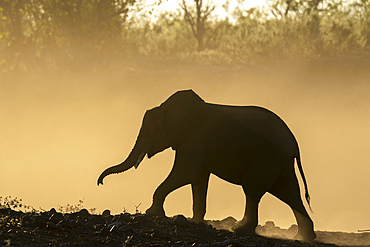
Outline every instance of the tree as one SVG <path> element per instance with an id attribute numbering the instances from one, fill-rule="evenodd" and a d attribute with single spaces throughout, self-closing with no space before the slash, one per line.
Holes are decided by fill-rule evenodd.
<path id="1" fill-rule="evenodd" d="M 184 17 L 187 22 L 190 26 L 194 37 L 196 38 L 198 45 L 198 51 L 202 51 L 205 47 L 205 43 L 206 27 L 207 21 L 209 21 L 209 17 L 215 9 L 217 7 L 209 2 L 205 3 L 204 4 L 203 0 L 193 0 L 195 5 L 195 9 L 188 6 L 186 0 L 182 0 L 180 6 L 184 12 Z"/>
<path id="2" fill-rule="evenodd" d="M 24 20 L 24 13 L 30 11 L 30 5 L 27 1 L 19 0 L 4 0 L 0 2 L 0 15 L 2 22 L 2 26 L 4 27 L 4 31 L 0 32 L 0 36 L 3 40 L 0 40 L 3 44 L 6 44 L 2 51 L 3 57 L 0 64 L 2 64 L 11 60 L 13 69 L 20 69 L 22 57 L 25 57 L 24 54 L 26 46 L 30 43 L 25 34 L 24 28 L 21 22 L 26 22 L 29 20 Z"/>
<path id="3" fill-rule="evenodd" d="M 288 19 L 295 20 L 299 22 L 304 23 L 310 36 L 310 39 L 315 41 L 318 43 L 314 46 L 321 46 L 319 38 L 320 34 L 320 12 L 323 10 L 318 7 L 323 3 L 323 0 L 275 0 L 273 4 L 271 9 L 271 13 L 278 19 Z"/>
<path id="4" fill-rule="evenodd" d="M 67 0 L 63 1 L 55 0 L 0 0 L 0 27 L 5 27 L 0 30 L 0 64 L 11 70 L 29 70 L 36 65 L 57 66 L 70 66 L 75 67 L 76 63 L 82 65 L 87 61 L 95 60 L 92 56 L 99 57 L 100 61 L 104 59 L 103 54 L 115 54 L 120 44 L 123 25 L 127 18 L 131 6 L 139 0 Z"/>

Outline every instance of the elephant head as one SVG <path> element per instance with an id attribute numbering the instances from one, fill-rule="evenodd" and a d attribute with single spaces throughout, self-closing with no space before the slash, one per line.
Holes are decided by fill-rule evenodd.
<path id="1" fill-rule="evenodd" d="M 182 145 L 192 130 L 201 124 L 203 117 L 202 105 L 204 102 L 198 95 L 191 90 L 184 90 L 175 93 L 159 106 L 149 110 L 147 110 L 144 116 L 141 128 L 135 144 L 132 150 L 126 160 L 119 164 L 111 167 L 105 170 L 98 179 L 98 185 L 103 183 L 103 179 L 108 175 L 115 173 L 121 173 L 133 167 L 137 168 L 140 163 L 146 155 L 150 158 L 156 154 L 170 147 L 175 150 Z"/>

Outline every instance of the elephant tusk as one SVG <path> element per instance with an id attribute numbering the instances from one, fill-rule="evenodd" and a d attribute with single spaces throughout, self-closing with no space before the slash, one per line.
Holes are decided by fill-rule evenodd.
<path id="1" fill-rule="evenodd" d="M 139 156 L 139 157 L 135 165 L 135 169 L 137 169 L 139 165 L 145 156 L 146 153 L 141 153 Z"/>

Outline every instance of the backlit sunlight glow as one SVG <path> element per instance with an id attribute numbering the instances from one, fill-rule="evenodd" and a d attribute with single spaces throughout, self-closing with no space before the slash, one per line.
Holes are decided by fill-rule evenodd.
<path id="1" fill-rule="evenodd" d="M 273 1 L 230 1 L 228 14 L 220 3 L 213 15 L 218 17 L 203 27 L 203 41 L 194 30 L 194 25 L 184 17 L 179 4 L 181 0 L 165 0 L 158 6 L 158 0 L 146 1 L 143 6 L 129 5 L 135 12 L 117 8 L 118 4 L 129 1 L 49 1 L 54 11 L 39 12 L 41 1 L 5 1 L 15 7 L 25 5 L 21 10 L 0 13 L 0 195 L 22 198 L 26 204 L 47 210 L 83 199 L 85 208 L 97 208 L 97 213 L 109 208 L 113 214 L 122 213 L 124 209 L 135 214 L 135 205 L 141 205 L 137 210 L 143 213 L 151 206 L 153 193 L 170 173 L 175 154 L 171 147 L 149 159 L 145 155 L 139 167 L 105 178 L 103 186 L 97 186 L 97 180 L 102 171 L 125 160 L 133 147 L 146 111 L 162 103 L 177 90 L 192 89 L 207 102 L 228 105 L 253 105 L 265 107 L 278 114 L 291 129 L 299 144 L 303 169 L 307 180 L 313 211 L 311 215 L 317 230 L 355 232 L 360 229 L 370 229 L 370 178 L 370 79 L 370 29 L 370 1 L 362 1 L 363 5 L 339 5 L 321 12 L 318 20 L 315 10 L 313 15 L 301 16 L 301 9 L 292 10 L 286 20 L 283 13 L 279 17 L 265 18 L 275 10 L 265 6 Z M 231 216 L 238 220 L 244 216 L 245 198 L 241 187 L 225 182 L 212 174 L 209 184 L 206 219 L 217 220 Z M 274 221 L 277 226 L 287 228 L 296 223 L 292 210 L 285 204 L 267 193 L 260 203 L 259 222 Z M 166 216 L 181 214 L 192 217 L 191 186 L 186 186 L 170 194 L 165 201 Z M 224 21 L 237 6 L 244 11 L 235 16 L 235 23 Z M 155 20 L 164 11 L 176 11 L 171 17 Z M 11 13 L 18 13 L 21 18 L 13 20 L 19 32 L 11 24 Z M 249 15 L 245 10 L 254 7 L 262 7 Z M 57 12 L 64 5 L 72 12 Z M 342 9 L 353 7 L 354 16 Z M 82 4 L 81 11 L 73 7 L 77 2 Z M 324 3 L 340 1 L 325 0 Z"/>

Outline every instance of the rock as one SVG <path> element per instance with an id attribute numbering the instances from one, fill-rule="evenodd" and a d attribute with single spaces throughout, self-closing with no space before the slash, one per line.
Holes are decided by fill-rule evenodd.
<path id="1" fill-rule="evenodd" d="M 41 216 L 36 216 L 36 217 L 33 222 L 36 226 L 41 227 L 45 227 L 47 223 L 47 219 L 44 216 L 40 215 Z"/>
<path id="2" fill-rule="evenodd" d="M 67 220 L 63 220 L 59 222 L 58 222 L 57 226 L 60 225 L 64 228 L 72 228 L 73 226 L 71 222 Z"/>
<path id="3" fill-rule="evenodd" d="M 264 226 L 263 227 L 268 229 L 272 229 L 275 228 L 275 223 L 272 221 L 266 221 Z"/>
<path id="4" fill-rule="evenodd" d="M 86 226 L 85 222 L 83 220 L 79 219 L 77 219 L 75 226 L 75 227 L 80 228 L 85 228 Z"/>
<path id="5" fill-rule="evenodd" d="M 112 216 L 110 210 L 107 209 L 103 211 L 102 216 L 106 223 L 107 222 L 111 222 L 114 217 L 113 214 Z"/>
<path id="6" fill-rule="evenodd" d="M 52 222 L 48 222 L 46 225 L 46 227 L 49 229 L 53 229 L 51 230 L 57 229 L 57 228 L 56 224 Z"/>
<path id="7" fill-rule="evenodd" d="M 173 223 L 178 226 L 187 226 L 189 223 L 187 219 L 186 220 L 185 216 L 181 215 L 177 215 L 173 217 Z"/>
<path id="8" fill-rule="evenodd" d="M 94 215 L 91 219 L 92 222 L 96 224 L 105 224 L 105 220 L 103 216 L 98 215 Z"/>
<path id="9" fill-rule="evenodd" d="M 224 229 L 231 230 L 232 227 L 236 224 L 237 220 L 234 218 L 230 216 L 226 218 L 221 220 L 217 220 L 207 221 L 207 223 L 211 225 L 217 229 Z"/>
<path id="10" fill-rule="evenodd" d="M 120 227 L 122 223 L 120 222 L 115 222 L 113 223 L 112 223 L 108 225 L 108 229 L 110 229 L 114 227 Z"/>
<path id="11" fill-rule="evenodd" d="M 11 240 L 9 239 L 5 239 L 7 240 L 2 240 L 4 241 L 0 242 L 0 245 L 5 246 L 11 246 Z"/>
<path id="12" fill-rule="evenodd" d="M 83 209 L 78 212 L 78 216 L 83 217 L 88 217 L 90 214 L 87 209 Z"/>
<path id="13" fill-rule="evenodd" d="M 116 215 L 113 220 L 116 221 L 120 221 L 121 223 L 124 222 L 129 222 L 131 219 L 131 215 L 128 213 L 123 213 L 125 214 Z"/>
<path id="14" fill-rule="evenodd" d="M 123 231 L 122 230 L 120 227 L 121 223 L 120 222 L 117 222 L 110 224 L 108 227 L 110 233 L 119 234 Z"/>
<path id="15" fill-rule="evenodd" d="M 131 243 L 130 243 L 133 238 L 133 234 L 132 236 L 128 236 L 123 245 L 124 246 L 131 246 Z"/>
<path id="16" fill-rule="evenodd" d="M 61 226 L 59 227 L 63 228 L 63 222 L 65 221 L 59 221 L 56 225 L 57 227 Z"/>
<path id="17" fill-rule="evenodd" d="M 220 223 L 225 226 L 230 227 L 236 224 L 237 220 L 234 218 L 230 216 L 226 218 L 221 220 Z"/>
<path id="18" fill-rule="evenodd" d="M 51 215 L 50 216 L 48 211 L 43 211 L 39 213 L 41 214 L 41 215 L 45 217 L 50 217 Z"/>
<path id="19" fill-rule="evenodd" d="M 50 210 L 48 213 L 49 216 L 51 216 L 56 213 L 58 212 L 54 209 L 56 208 L 53 208 L 51 209 Z"/>
<path id="20" fill-rule="evenodd" d="M 106 217 L 111 215 L 111 211 L 108 209 L 107 209 L 103 211 L 102 216 Z"/>
<path id="21" fill-rule="evenodd" d="M 63 214 L 63 219 L 56 224 L 48 219 L 52 217 L 47 214 L 39 214 L 35 212 L 21 215 L 14 213 L 7 215 L 0 215 L 1 220 L 0 229 L 0 246 L 2 245 L 1 239 L 11 239 L 11 246 L 90 246 L 94 245 L 99 246 L 188 246 L 192 245 L 201 247 L 212 246 L 216 247 L 233 246 L 273 246 L 300 247 L 304 246 L 309 247 L 324 247 L 330 245 L 324 245 L 318 242 L 304 244 L 297 242 L 266 238 L 259 236 L 239 236 L 226 230 L 216 230 L 207 225 L 190 222 L 182 215 L 178 215 L 172 218 L 160 217 L 154 217 L 146 215 L 137 214 L 132 216 L 128 214 L 115 215 L 114 219 L 112 215 L 108 215 L 114 221 L 109 221 L 101 215 L 96 215 L 72 217 L 68 214 Z M 321 241 L 326 236 L 337 241 L 342 241 L 343 245 L 351 245 L 364 246 L 369 244 L 370 234 L 316 232 Z M 273 230 L 280 231 L 279 235 L 282 236 L 283 231 L 290 231 L 273 226 Z M 290 230 L 296 230 L 296 226 L 292 226 Z M 234 221 L 231 217 L 230 222 Z M 95 223 L 100 221 L 102 224 Z"/>
<path id="22" fill-rule="evenodd" d="M 12 209 L 6 208 L 0 208 L 0 214 L 10 214 L 11 210 Z"/>
<path id="23" fill-rule="evenodd" d="M 49 221 L 54 223 L 55 224 L 56 224 L 62 220 L 64 219 L 63 214 L 59 213 L 54 213 L 49 219 Z"/>
<path id="24" fill-rule="evenodd" d="M 129 227 L 124 229 L 125 235 L 132 235 L 136 232 L 131 228 Z"/>
<path id="25" fill-rule="evenodd" d="M 109 231 L 106 227 L 104 227 L 99 231 L 99 235 L 102 236 L 108 236 L 110 232 Z"/>
<path id="26" fill-rule="evenodd" d="M 136 224 L 141 224 L 145 223 L 149 221 L 150 216 L 143 214 L 134 214 L 136 215 L 132 216 L 132 218 L 131 218 L 133 223 Z"/>

